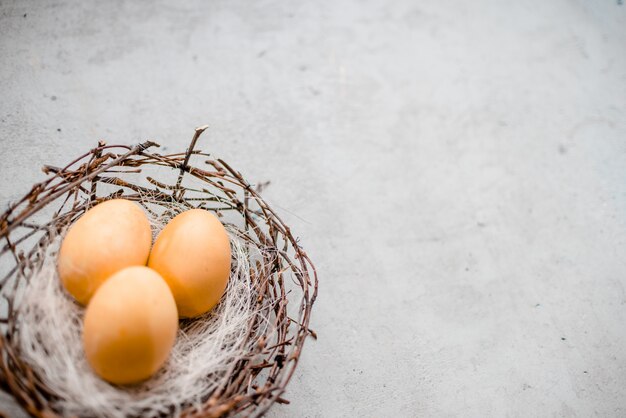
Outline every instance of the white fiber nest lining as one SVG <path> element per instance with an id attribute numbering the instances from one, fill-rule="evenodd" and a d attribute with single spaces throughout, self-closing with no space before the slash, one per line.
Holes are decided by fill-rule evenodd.
<path id="1" fill-rule="evenodd" d="M 23 357 L 33 368 L 50 389 L 62 396 L 52 404 L 62 416 L 124 417 L 131 416 L 154 417 L 164 414 L 177 416 L 184 407 L 201 405 L 208 395 L 220 384 L 235 361 L 248 351 L 248 345 L 254 344 L 254 339 L 247 339 L 251 319 L 258 314 L 261 328 L 267 326 L 261 317 L 251 282 L 251 264 L 258 257 L 260 250 L 243 242 L 235 228 L 227 227 L 230 236 L 233 259 L 233 266 L 228 286 L 222 301 L 210 312 L 198 318 L 182 321 L 175 345 L 165 366 L 153 377 L 137 386 L 119 387 L 108 384 L 95 375 L 85 358 L 81 339 L 84 308 L 75 303 L 62 287 L 56 271 L 56 256 L 61 239 L 57 237 L 45 250 L 45 260 L 42 267 L 29 280 L 19 304 L 19 337 Z M 152 219 L 158 231 L 164 225 L 163 221 Z"/>

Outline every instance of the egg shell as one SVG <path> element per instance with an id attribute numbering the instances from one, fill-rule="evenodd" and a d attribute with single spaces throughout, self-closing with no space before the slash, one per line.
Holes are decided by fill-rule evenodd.
<path id="1" fill-rule="evenodd" d="M 211 212 L 201 209 L 192 209 L 178 215 L 169 222 L 157 237 L 149 258 L 148 265 L 160 274 L 169 285 L 177 304 L 179 315 L 183 317 L 192 317 L 200 315 L 212 309 L 219 301 L 227 285 L 231 266 L 231 252 L 228 234 L 220 221 Z"/>
<path id="2" fill-rule="evenodd" d="M 87 304 L 95 291 L 109 276 L 126 267 L 136 265 L 145 265 L 149 256 L 152 237 L 150 224 L 145 214 L 137 204 L 124 199 L 113 199 L 99 204 L 89 210 L 71 226 L 61 245 L 57 265 L 60 278 L 65 288 L 80 303 Z"/>
<path id="3" fill-rule="evenodd" d="M 173 296 L 168 286 L 158 273 L 146 267 L 135 266 L 123 269 L 112 276 L 97 290 L 86 309 L 83 332 L 83 340 L 86 357 L 95 372 L 104 379 L 115 384 L 130 384 L 139 382 L 152 376 L 166 361 L 174 344 L 178 327 L 178 314 Z"/>

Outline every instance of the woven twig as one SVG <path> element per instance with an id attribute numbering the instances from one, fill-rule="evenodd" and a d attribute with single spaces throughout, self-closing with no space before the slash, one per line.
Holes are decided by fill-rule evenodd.
<path id="1" fill-rule="evenodd" d="M 256 316 L 248 325 L 248 340 L 253 348 L 235 362 L 218 387 L 207 396 L 201 408 L 184 406 L 182 417 L 215 417 L 239 414 L 253 416 L 262 416 L 273 403 L 288 403 L 282 396 L 296 368 L 306 336 L 317 336 L 308 328 L 311 310 L 317 294 L 318 279 L 313 264 L 292 234 L 290 229 L 260 195 L 261 186 L 253 187 L 241 174 L 224 161 L 194 149 L 198 139 L 207 126 L 196 128 L 190 147 L 184 152 L 162 155 L 152 151 L 159 144 L 149 141 L 134 146 L 98 144 L 96 148 L 78 157 L 62 168 L 45 166 L 46 180 L 33 186 L 29 193 L 8 208 L 0 217 L 0 296 L 8 308 L 0 313 L 0 383 L 32 416 L 49 418 L 60 416 L 53 404 L 64 394 L 52 392 L 26 361 L 21 358 L 19 346 L 20 325 L 19 318 L 20 291 L 43 262 L 42 250 L 62 231 L 90 207 L 104 200 L 121 197 L 139 202 L 149 211 L 158 206 L 165 210 L 171 205 L 206 208 L 221 216 L 227 214 L 230 220 L 236 214 L 241 237 L 251 245 L 271 250 L 254 268 L 254 286 L 264 318 Z M 137 180 L 147 168 L 172 168 L 156 172 L 170 174 L 167 180 L 150 176 Z M 189 165 L 191 157 L 204 159 L 202 168 Z M 288 303 L 299 305 L 288 313 Z M 271 327 L 259 326 L 261 319 Z M 189 179 L 194 186 L 184 186 Z M 176 173 L 175 182 L 171 177 L 172 172 Z"/>

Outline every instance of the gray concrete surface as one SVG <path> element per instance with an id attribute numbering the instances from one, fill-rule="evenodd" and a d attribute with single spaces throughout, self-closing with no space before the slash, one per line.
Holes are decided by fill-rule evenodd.
<path id="1" fill-rule="evenodd" d="M 111 143 L 132 143 L 151 138 L 173 150 L 185 147 L 195 126 L 211 124 L 204 146 L 232 163 L 252 179 L 273 181 L 266 195 L 291 224 L 319 268 L 321 286 L 312 326 L 320 338 L 307 344 L 301 364 L 286 395 L 293 403 L 272 408 L 269 417 L 439 417 L 626 416 L 626 7 L 618 0 L 439 1 L 299 1 L 89 2 L 63 1 L 0 1 L 0 203 L 5 206 L 43 176 L 38 169 L 43 163 L 60 164 L 104 138 Z M 0 408 L 19 417 L 14 405 L 2 397 Z"/>

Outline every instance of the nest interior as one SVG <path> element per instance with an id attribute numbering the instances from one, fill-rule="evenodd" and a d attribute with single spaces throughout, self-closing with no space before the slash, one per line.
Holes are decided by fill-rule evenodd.
<path id="1" fill-rule="evenodd" d="M 240 414 L 252 416 L 262 416 L 273 403 L 288 403 L 282 396 L 297 365 L 307 336 L 317 337 L 309 327 L 311 310 L 317 294 L 318 279 L 313 264 L 288 227 L 260 195 L 262 187 L 254 187 L 237 171 L 224 161 L 194 148 L 205 127 L 196 128 L 190 147 L 184 152 L 162 155 L 153 151 L 159 144 L 149 141 L 133 146 L 100 144 L 63 167 L 44 166 L 48 179 L 33 186 L 29 193 L 8 208 L 0 217 L 0 384 L 33 416 L 47 417 L 62 416 L 64 411 L 58 406 L 68 401 L 66 394 L 54 390 L 40 370 L 26 359 L 22 343 L 26 334 L 21 317 L 27 306 L 34 303 L 26 293 L 34 280 L 54 280 L 48 275 L 39 274 L 53 255 L 49 250 L 71 223 L 92 206 L 104 200 L 121 197 L 138 202 L 155 219 L 167 219 L 183 209 L 199 207 L 212 211 L 222 218 L 232 236 L 238 238 L 239 254 L 256 254 L 247 261 L 249 293 L 255 314 L 249 316 L 243 337 L 246 344 L 220 376 L 206 376 L 216 382 L 201 398 L 200 402 L 169 405 L 167 411 L 179 416 L 212 417 Z M 192 158 L 201 161 L 201 167 L 189 165 Z"/>

